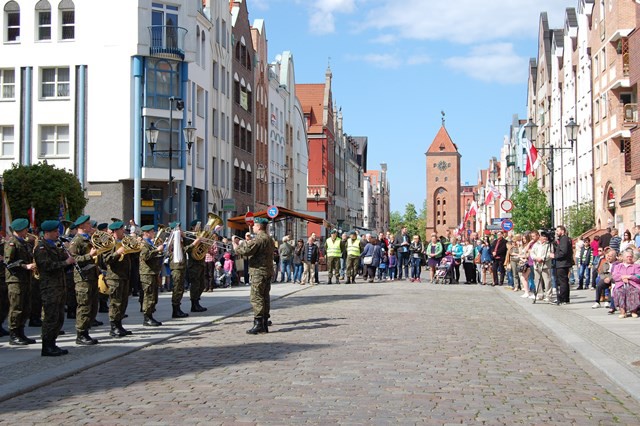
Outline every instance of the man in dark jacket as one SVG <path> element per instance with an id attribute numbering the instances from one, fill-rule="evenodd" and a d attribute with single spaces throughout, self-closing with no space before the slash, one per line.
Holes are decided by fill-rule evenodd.
<path id="1" fill-rule="evenodd" d="M 408 233 L 407 229 L 404 225 L 401 229 L 401 233 L 394 239 L 393 244 L 397 254 L 398 260 L 398 279 L 402 280 L 404 271 L 404 278 L 409 278 L 409 266 L 410 256 L 409 247 L 412 239 Z"/>
<path id="2" fill-rule="evenodd" d="M 502 232 L 498 231 L 497 235 L 497 239 L 491 244 L 491 251 L 493 260 L 492 269 L 493 281 L 493 285 L 497 284 L 503 286 L 505 273 L 504 264 L 507 253 L 507 248 L 506 241 Z"/>
<path id="3" fill-rule="evenodd" d="M 556 229 L 557 245 L 555 252 L 556 272 L 556 280 L 558 292 L 556 304 L 568 304 L 570 299 L 570 288 L 568 278 L 569 272 L 573 264 L 573 250 L 571 240 L 566 234 L 566 229 L 563 225 L 559 225 Z"/>

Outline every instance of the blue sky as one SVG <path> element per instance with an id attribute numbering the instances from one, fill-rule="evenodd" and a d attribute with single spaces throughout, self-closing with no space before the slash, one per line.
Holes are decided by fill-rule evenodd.
<path id="1" fill-rule="evenodd" d="M 425 153 L 441 125 L 441 110 L 446 112 L 446 127 L 462 156 L 462 182 L 476 183 L 479 169 L 487 167 L 489 158 L 498 154 L 514 113 L 523 117 L 526 111 L 527 74 L 529 58 L 537 56 L 539 14 L 546 10 L 552 28 L 563 27 L 565 7 L 577 7 L 578 0 L 493 0 L 489 2 L 474 0 L 248 0 L 250 22 L 258 18 L 265 19 L 270 61 L 279 53 L 289 49 L 293 54 L 297 83 L 322 83 L 329 59 L 333 75 L 333 94 L 335 102 L 342 109 L 346 134 L 369 137 L 368 169 L 379 169 L 382 162 L 387 162 L 391 192 L 391 210 L 404 213 L 406 203 L 413 203 L 419 211 L 426 196 Z"/>

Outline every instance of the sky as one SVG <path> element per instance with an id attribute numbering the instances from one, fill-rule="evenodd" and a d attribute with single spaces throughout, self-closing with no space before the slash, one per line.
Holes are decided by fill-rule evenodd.
<path id="1" fill-rule="evenodd" d="M 282 51 L 293 52 L 296 83 L 323 83 L 328 63 L 332 69 L 332 97 L 342 111 L 344 132 L 354 136 L 368 136 L 368 169 L 380 169 L 380 163 L 387 163 L 392 210 L 404 214 L 406 205 L 411 202 L 419 212 L 426 197 L 426 152 L 442 124 L 441 110 L 445 113 L 447 131 L 461 154 L 461 183 L 476 184 L 479 170 L 488 167 L 490 157 L 498 156 L 514 114 L 522 118 L 526 115 L 528 62 L 531 57 L 536 57 L 540 12 L 547 12 L 551 28 L 563 28 L 566 7 L 577 7 L 578 0 L 352 0 L 247 0 L 249 20 L 264 19 L 268 44 L 269 63 Z"/>

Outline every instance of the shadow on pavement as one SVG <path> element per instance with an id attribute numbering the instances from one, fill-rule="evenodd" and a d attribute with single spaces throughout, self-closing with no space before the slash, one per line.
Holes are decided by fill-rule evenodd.
<path id="1" fill-rule="evenodd" d="M 318 350 L 330 346 L 325 344 L 294 344 L 270 341 L 217 346 L 173 347 L 177 339 L 171 339 L 170 341 L 149 347 L 126 359 L 127 363 L 123 365 L 123 358 L 118 358 L 76 375 L 62 380 L 54 385 L 32 391 L 29 398 L 21 396 L 4 401 L 0 406 L 0 414 L 19 411 L 41 410 L 47 407 L 58 407 L 62 401 L 55 401 L 60 398 L 69 398 L 81 395 L 106 392 L 119 389 L 125 390 L 128 386 L 140 385 L 144 386 L 159 382 L 166 382 L 168 387 L 173 383 L 192 379 L 194 375 L 205 377 L 212 371 L 259 361 L 281 361 L 293 353 Z M 55 368 L 55 359 L 51 359 L 51 368 Z M 79 380 L 84 380 L 80 385 Z"/>

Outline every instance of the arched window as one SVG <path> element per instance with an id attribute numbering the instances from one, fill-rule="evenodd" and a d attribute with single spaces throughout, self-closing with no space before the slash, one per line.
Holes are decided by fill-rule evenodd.
<path id="1" fill-rule="evenodd" d="M 178 98 L 179 82 L 179 74 L 177 68 L 168 61 L 162 59 L 158 60 L 148 59 L 146 62 L 146 106 L 152 108 L 169 109 L 169 98 L 173 96 Z"/>
<path id="2" fill-rule="evenodd" d="M 71 40 L 75 39 L 75 6 L 72 0 L 62 0 L 59 4 L 58 8 L 60 17 L 60 32 L 62 40 Z"/>
<path id="3" fill-rule="evenodd" d="M 20 7 L 16 1 L 9 1 L 4 7 L 6 27 L 6 42 L 20 42 Z"/>
<path id="4" fill-rule="evenodd" d="M 50 3 L 46 0 L 40 0 L 35 7 L 37 23 L 37 31 L 36 38 L 38 41 L 51 40 L 51 7 Z"/>

